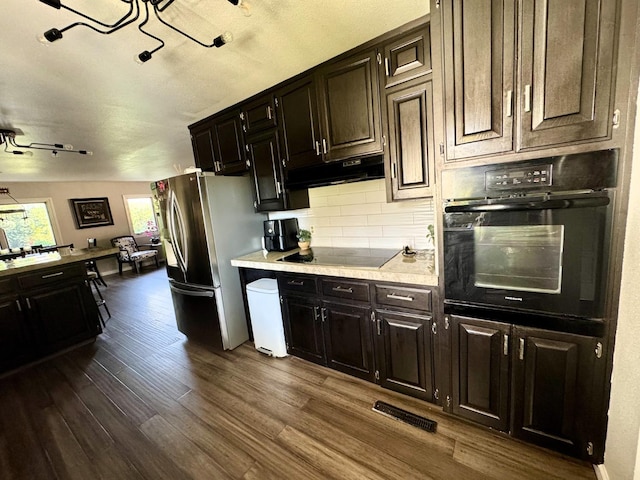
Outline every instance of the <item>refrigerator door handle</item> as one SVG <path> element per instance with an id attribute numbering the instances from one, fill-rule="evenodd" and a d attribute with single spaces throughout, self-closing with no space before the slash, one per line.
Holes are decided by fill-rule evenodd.
<path id="1" fill-rule="evenodd" d="M 182 272 L 186 275 L 186 269 L 188 262 L 188 250 L 185 242 L 184 227 L 184 220 L 181 209 L 174 192 L 170 192 L 170 223 L 169 228 L 172 246 Z M 180 245 L 184 245 L 185 251 L 183 252 Z M 180 234 L 180 242 L 178 242 L 177 235 Z"/>
<path id="2" fill-rule="evenodd" d="M 210 290 L 194 290 L 188 289 L 190 290 L 180 288 L 170 283 L 170 288 L 173 292 L 181 294 L 188 296 L 197 297 L 207 297 L 211 298 L 214 297 L 214 292 Z"/>

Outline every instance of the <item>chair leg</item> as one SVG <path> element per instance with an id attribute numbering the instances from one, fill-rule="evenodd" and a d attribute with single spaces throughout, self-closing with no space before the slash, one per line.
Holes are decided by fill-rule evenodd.
<path id="1" fill-rule="evenodd" d="M 158 256 L 157 254 L 154 256 L 156 268 L 159 268 L 159 263 Z"/>
<path id="2" fill-rule="evenodd" d="M 122 275 L 123 269 L 122 262 L 118 261 L 119 273 L 119 275 Z"/>
<path id="3" fill-rule="evenodd" d="M 138 261 L 134 261 L 134 266 L 137 274 L 141 273 L 140 272 L 140 266 Z"/>

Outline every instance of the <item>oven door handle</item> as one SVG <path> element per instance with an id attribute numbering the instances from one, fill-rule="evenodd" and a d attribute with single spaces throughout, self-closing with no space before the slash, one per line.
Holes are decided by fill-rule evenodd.
<path id="1" fill-rule="evenodd" d="M 483 212 L 506 211 L 538 210 L 557 209 L 581 208 L 607 206 L 610 202 L 609 196 L 599 196 L 597 197 L 562 199 L 550 199 L 546 200 L 522 201 L 497 203 L 479 203 L 460 205 L 452 205 L 446 206 L 444 210 L 446 213 L 467 212 Z"/>

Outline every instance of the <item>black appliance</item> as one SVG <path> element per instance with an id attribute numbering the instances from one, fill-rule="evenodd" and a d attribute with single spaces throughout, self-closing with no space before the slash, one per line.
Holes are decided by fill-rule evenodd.
<path id="1" fill-rule="evenodd" d="M 617 163 L 617 149 L 504 164 L 443 171 L 444 215 L 444 248 L 445 312 L 481 316 L 498 320 L 513 321 L 514 313 L 520 323 L 593 335 L 602 335 L 613 202 Z"/>
<path id="2" fill-rule="evenodd" d="M 374 156 L 370 157 L 359 158 L 330 162 L 311 167 L 292 170 L 287 173 L 287 188 L 290 190 L 308 189 L 307 188 L 367 180 L 384 178 L 385 174 L 384 169 L 384 160 L 383 156 Z"/>
<path id="3" fill-rule="evenodd" d="M 286 251 L 297 247 L 297 242 L 298 222 L 296 218 L 289 218 L 287 219 L 267 220 L 263 222 L 264 228 L 264 248 L 269 251 Z"/>
<path id="4" fill-rule="evenodd" d="M 317 265 L 338 266 L 351 266 L 361 268 L 372 268 L 376 269 L 381 267 L 392 258 L 399 253 L 399 250 L 389 249 L 359 248 L 314 247 L 314 248 L 294 253 L 280 259 L 278 261 L 297 263 L 301 263 Z"/>

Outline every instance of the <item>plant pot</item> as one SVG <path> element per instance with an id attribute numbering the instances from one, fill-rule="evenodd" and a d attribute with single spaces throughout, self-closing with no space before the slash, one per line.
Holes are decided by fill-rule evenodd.
<path id="1" fill-rule="evenodd" d="M 299 240 L 298 245 L 301 250 L 308 250 L 310 246 L 310 241 L 300 241 Z"/>

